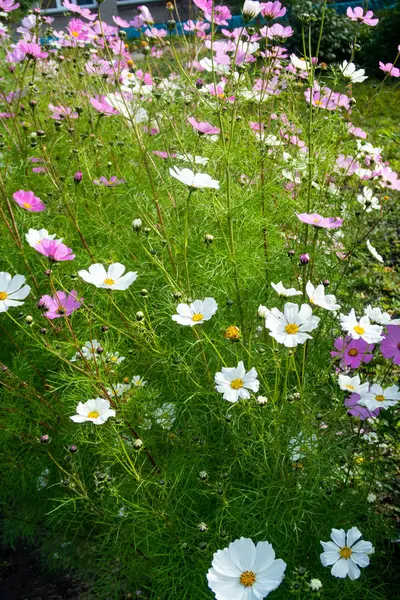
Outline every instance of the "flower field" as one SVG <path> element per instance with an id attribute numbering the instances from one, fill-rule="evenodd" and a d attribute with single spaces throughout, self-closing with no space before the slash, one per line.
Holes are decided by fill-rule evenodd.
<path id="1" fill-rule="evenodd" d="M 195 0 L 184 23 L 175 4 L 166 4 L 166 26 L 156 26 L 150 8 L 139 6 L 129 22 L 116 15 L 111 24 L 102 20 L 102 3 L 94 10 L 64 0 L 67 28 L 58 31 L 52 18 L 37 8 L 17 20 L 18 2 L 0 0 L 1 71 L 0 76 L 0 407 L 2 541 L 10 546 L 23 539 L 37 547 L 47 570 L 78 572 L 94 599 L 227 600 L 297 599 L 384 600 L 396 597 L 395 557 L 399 538 L 397 497 L 400 334 L 398 211 L 400 195 L 397 118 L 400 45 L 391 63 L 379 63 L 382 79 L 371 84 L 358 62 L 359 40 L 380 22 L 376 14 L 359 6 L 346 9 L 352 31 L 347 60 L 327 64 L 319 58 L 326 4 L 322 8 L 322 27 L 316 32 L 312 13 L 301 16 L 301 49 L 290 47 L 294 32 L 282 3 L 244 1 L 241 28 L 230 28 L 231 8 L 205 0 Z M 131 42 L 126 32 L 133 27 L 138 37 Z"/>

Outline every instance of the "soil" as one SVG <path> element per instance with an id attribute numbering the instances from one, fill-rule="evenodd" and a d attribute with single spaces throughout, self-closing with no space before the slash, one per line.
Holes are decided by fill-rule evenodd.
<path id="1" fill-rule="evenodd" d="M 8 548 L 0 547 L 0 600 L 88 600 L 88 586 L 80 581 L 70 573 L 49 573 L 45 571 L 40 562 L 37 550 L 21 542 L 15 548 Z"/>

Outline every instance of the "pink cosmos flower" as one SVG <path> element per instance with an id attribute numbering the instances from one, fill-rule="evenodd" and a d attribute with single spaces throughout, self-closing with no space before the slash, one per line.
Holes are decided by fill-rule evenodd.
<path id="1" fill-rule="evenodd" d="M 337 92 L 333 92 L 330 88 L 326 87 L 321 88 L 316 84 L 313 89 L 309 88 L 304 92 L 306 100 L 309 104 L 311 96 L 311 105 L 328 110 L 335 110 L 338 108 L 344 108 L 348 111 L 351 109 L 349 97 L 344 94 L 341 94 Z"/>
<path id="2" fill-rule="evenodd" d="M 51 320 L 65 316 L 69 316 L 82 305 L 83 297 L 78 300 L 76 291 L 72 290 L 68 295 L 62 291 L 57 291 L 53 296 L 45 295 L 39 300 L 38 307 L 46 310 L 42 315 Z"/>
<path id="3" fill-rule="evenodd" d="M 25 54 L 25 57 L 29 59 L 35 60 L 48 57 L 48 53 L 42 51 L 41 47 L 38 43 L 30 42 L 19 41 L 17 45 L 18 49 Z"/>
<path id="4" fill-rule="evenodd" d="M 168 35 L 168 31 L 167 30 L 162 28 L 158 29 L 157 27 L 153 27 L 145 29 L 144 34 L 146 36 L 150 38 L 156 38 L 160 39 L 164 38 Z"/>
<path id="5" fill-rule="evenodd" d="M 117 110 L 108 103 L 106 98 L 103 94 L 103 96 L 90 98 L 90 102 L 94 108 L 105 116 L 110 116 L 119 114 Z"/>
<path id="6" fill-rule="evenodd" d="M 62 120 L 66 118 L 75 119 L 79 116 L 77 112 L 72 109 L 68 107 L 59 106 L 55 106 L 49 103 L 48 107 L 52 112 L 51 118 L 55 119 L 56 120 Z"/>
<path id="7" fill-rule="evenodd" d="M 64 0 L 63 5 L 66 8 L 72 12 L 76 13 L 90 21 L 94 21 L 95 20 L 97 16 L 96 14 L 92 14 L 90 10 L 86 8 L 82 8 L 76 4 L 74 4 L 68 0 Z"/>
<path id="8" fill-rule="evenodd" d="M 364 406 L 359 405 L 358 402 L 360 399 L 360 394 L 351 394 L 350 397 L 346 398 L 344 404 L 348 409 L 348 414 L 357 418 L 363 421 L 370 418 L 374 418 L 378 416 L 382 408 L 379 407 L 373 411 L 370 411 Z"/>
<path id="9" fill-rule="evenodd" d="M 219 134 L 220 134 L 220 129 L 207 122 L 200 122 L 196 121 L 196 119 L 192 117 L 189 117 L 188 120 L 189 122 L 193 127 L 195 129 L 200 133 L 204 135 Z"/>
<path id="10" fill-rule="evenodd" d="M 350 7 L 347 8 L 346 14 L 352 21 L 356 21 L 360 23 L 363 23 L 370 26 L 376 26 L 379 20 L 379 19 L 373 18 L 373 12 L 369 10 L 364 14 L 363 8 L 358 6 L 353 9 Z"/>
<path id="11" fill-rule="evenodd" d="M 387 72 L 390 76 L 398 78 L 399 76 L 400 78 L 400 69 L 396 67 L 391 63 L 388 63 L 384 64 L 383 62 L 379 61 L 379 67 L 383 72 Z"/>
<path id="12" fill-rule="evenodd" d="M 76 40 L 83 41 L 87 41 L 93 37 L 93 33 L 91 30 L 91 25 L 83 22 L 79 19 L 71 19 L 67 26 L 67 30 L 70 36 Z"/>
<path id="13" fill-rule="evenodd" d="M 270 2 L 270 1 L 263 4 L 263 7 L 261 13 L 264 18 L 269 19 L 275 19 L 284 16 L 286 13 L 286 8 L 282 6 L 279 1 Z"/>
<path id="14" fill-rule="evenodd" d="M 13 194 L 13 198 L 19 206 L 25 209 L 29 212 L 40 212 L 46 209 L 46 207 L 39 197 L 36 197 L 32 191 L 19 190 Z"/>
<path id="15" fill-rule="evenodd" d="M 38 252 L 47 257 L 50 261 L 54 262 L 69 261 L 75 259 L 75 254 L 72 254 L 72 249 L 68 247 L 60 241 L 55 239 L 51 240 L 46 238 L 37 243 L 34 247 Z"/>
<path id="16" fill-rule="evenodd" d="M 151 14 L 149 10 L 146 6 L 142 5 L 143 6 L 139 6 L 138 9 L 140 11 L 140 15 L 145 23 L 150 24 L 154 24 L 154 19 Z"/>
<path id="17" fill-rule="evenodd" d="M 348 336 L 344 338 L 337 338 L 333 344 L 337 351 L 333 351 L 330 353 L 332 357 L 341 357 L 340 366 L 342 369 L 349 368 L 354 369 L 358 369 L 362 363 L 368 364 L 373 358 L 374 344 L 369 344 L 362 339 L 355 340 Z"/>
<path id="18" fill-rule="evenodd" d="M 400 365 L 400 326 L 396 325 L 387 325 L 387 333 L 385 334 L 380 347 L 382 354 L 385 358 L 391 358 L 394 365 Z"/>
<path id="19" fill-rule="evenodd" d="M 354 136 L 362 139 L 366 139 L 367 137 L 367 133 L 360 128 L 355 126 L 351 123 L 349 123 L 351 122 L 347 123 L 348 130 L 350 134 L 354 135 Z"/>
<path id="20" fill-rule="evenodd" d="M 118 16 L 114 16 L 113 14 L 112 18 L 115 23 L 118 27 L 125 28 L 129 28 L 130 24 L 125 20 Z"/>
<path id="21" fill-rule="evenodd" d="M 119 179 L 115 176 L 111 176 L 109 180 L 106 179 L 106 177 L 102 176 L 97 180 L 93 180 L 93 184 L 98 185 L 103 185 L 109 187 L 114 187 L 118 185 L 126 183 L 127 182 L 123 179 Z"/>
<path id="22" fill-rule="evenodd" d="M 347 156 L 340 154 L 336 160 L 336 164 L 335 171 L 340 172 L 340 170 L 344 170 L 348 176 L 350 176 L 360 169 L 360 164 L 351 156 Z"/>
<path id="23" fill-rule="evenodd" d="M 153 154 L 159 157 L 164 159 L 171 158 L 176 158 L 177 155 L 173 153 L 169 153 L 165 151 L 159 151 L 155 150 L 154 152 L 153 150 Z"/>
<path id="24" fill-rule="evenodd" d="M 270 39 L 286 39 L 292 36 L 294 32 L 290 26 L 285 27 L 278 23 L 277 23 L 269 27 L 265 26 L 260 30 L 260 34 L 264 37 Z"/>
<path id="25" fill-rule="evenodd" d="M 190 19 L 184 23 L 183 28 L 186 31 L 196 33 L 197 37 L 203 39 L 206 37 L 206 33 L 211 27 L 209 23 L 200 21 L 194 21 Z"/>
<path id="26" fill-rule="evenodd" d="M 19 8 L 20 6 L 19 2 L 15 3 L 14 4 L 13 0 L 0 0 L 0 11 L 7 12 L 5 13 L 10 12 Z"/>
<path id="27" fill-rule="evenodd" d="M 329 229 L 336 229 L 341 227 L 343 223 L 343 219 L 336 217 L 331 217 L 325 218 L 318 214 L 314 213 L 309 214 L 307 213 L 296 214 L 299 220 L 307 224 L 312 225 L 315 227 Z"/>

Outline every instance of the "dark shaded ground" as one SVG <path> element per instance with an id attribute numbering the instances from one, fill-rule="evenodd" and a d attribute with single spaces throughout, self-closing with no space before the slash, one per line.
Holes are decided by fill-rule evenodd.
<path id="1" fill-rule="evenodd" d="M 40 563 L 37 551 L 31 547 L 21 543 L 13 549 L 0 547 L 0 600 L 88 600 L 88 587 L 69 573 L 58 574 L 46 572 Z"/>

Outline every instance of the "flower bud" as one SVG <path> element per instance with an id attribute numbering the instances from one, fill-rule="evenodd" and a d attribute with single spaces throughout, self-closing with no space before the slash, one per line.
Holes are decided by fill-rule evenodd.
<path id="1" fill-rule="evenodd" d="M 73 178 L 75 183 L 80 183 L 82 180 L 83 176 L 82 172 L 78 171 L 74 174 L 74 176 Z"/>
<path id="2" fill-rule="evenodd" d="M 287 255 L 289 255 L 287 256 L 291 258 L 295 255 L 295 251 L 293 250 L 288 250 Z"/>
<path id="3" fill-rule="evenodd" d="M 69 447 L 69 451 L 70 453 L 75 454 L 78 450 L 77 446 L 75 445 L 70 445 Z"/>
<path id="4" fill-rule="evenodd" d="M 206 471 L 203 471 L 199 472 L 199 478 L 204 481 L 205 480 L 207 479 L 208 475 Z"/>
<path id="5" fill-rule="evenodd" d="M 169 31 L 171 31 L 175 30 L 176 26 L 176 21 L 173 19 L 171 19 L 167 21 L 167 27 Z"/>
<path id="6" fill-rule="evenodd" d="M 48 444 L 50 441 L 50 436 L 46 434 L 44 435 L 42 435 L 40 439 L 40 443 L 44 445 Z"/>
<path id="7" fill-rule="evenodd" d="M 256 400 L 258 404 L 262 406 L 267 404 L 268 400 L 268 398 L 264 396 L 260 395 L 258 395 Z"/>
<path id="8" fill-rule="evenodd" d="M 25 318 L 25 322 L 29 325 L 31 325 L 33 322 L 33 317 L 31 315 L 27 315 Z"/>
<path id="9" fill-rule="evenodd" d="M 134 448 L 138 450 L 139 449 L 143 446 L 143 442 L 142 440 L 138 438 L 139 439 L 135 439 L 133 443 Z"/>
<path id="10" fill-rule="evenodd" d="M 142 311 L 138 311 L 135 316 L 136 316 L 136 320 L 138 321 L 142 321 L 143 320 L 145 316 L 143 312 Z"/>
<path id="11" fill-rule="evenodd" d="M 308 253 L 303 253 L 305 254 L 301 254 L 299 258 L 299 265 L 302 266 L 309 264 L 310 258 Z"/>
<path id="12" fill-rule="evenodd" d="M 213 240 L 214 240 L 214 236 L 211 234 L 206 234 L 204 240 L 205 243 L 209 245 L 212 244 Z"/>
<path id="13" fill-rule="evenodd" d="M 203 87 L 204 83 L 202 79 L 200 78 L 198 78 L 195 83 L 197 89 L 201 89 Z"/>
<path id="14" fill-rule="evenodd" d="M 139 218 L 135 219 L 134 219 L 132 223 L 132 229 L 136 231 L 140 231 L 142 227 L 142 220 Z"/>

